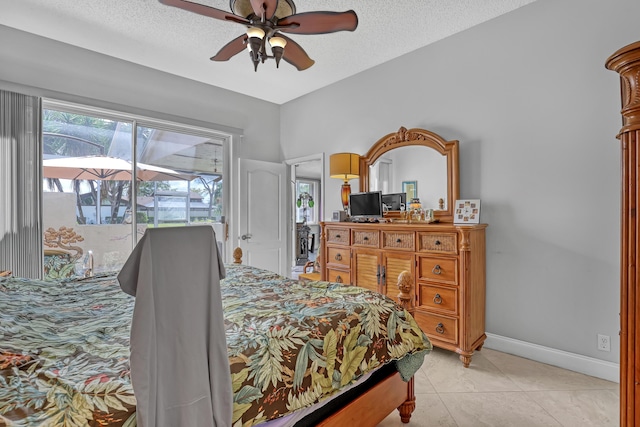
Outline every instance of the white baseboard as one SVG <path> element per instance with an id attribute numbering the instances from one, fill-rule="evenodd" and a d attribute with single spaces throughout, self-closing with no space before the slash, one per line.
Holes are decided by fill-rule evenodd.
<path id="1" fill-rule="evenodd" d="M 487 333 L 487 338 L 485 342 L 484 347 L 551 365 L 581 373 L 613 382 L 619 383 L 620 379 L 620 368 L 619 364 L 547 347 L 493 334 Z"/>

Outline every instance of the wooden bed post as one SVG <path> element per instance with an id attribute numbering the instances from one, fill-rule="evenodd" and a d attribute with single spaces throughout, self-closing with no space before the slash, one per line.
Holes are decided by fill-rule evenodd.
<path id="1" fill-rule="evenodd" d="M 242 262 L 242 257 L 243 253 L 241 248 L 240 247 L 236 247 L 233 252 L 234 264 L 241 264 Z"/>
<path id="2" fill-rule="evenodd" d="M 399 274 L 397 286 L 400 291 L 398 297 L 400 305 L 404 308 L 413 316 L 414 312 L 414 308 L 412 292 L 413 284 L 414 280 L 410 272 L 405 270 Z"/>
<path id="3" fill-rule="evenodd" d="M 636 42 L 620 49 L 607 59 L 605 67 L 620 74 L 622 106 L 621 111 L 623 125 L 617 137 L 621 143 L 621 244 L 621 268 L 620 351 L 620 426 L 640 425 L 640 270 L 637 265 L 640 254 L 640 217 L 637 212 L 640 201 L 639 190 L 640 170 L 640 42 Z"/>
<path id="4" fill-rule="evenodd" d="M 320 242 L 319 256 L 321 257 L 319 260 L 320 280 L 325 281 L 327 280 L 326 273 L 326 261 L 324 256 L 326 248 L 326 240 L 324 223 L 320 223 L 320 236 L 319 238 Z"/>
<path id="5" fill-rule="evenodd" d="M 397 286 L 400 291 L 398 297 L 400 305 L 404 308 L 413 316 L 414 312 L 413 295 L 412 291 L 414 280 L 410 272 L 405 270 L 399 274 Z M 407 397 L 405 401 L 398 409 L 402 423 L 409 423 L 412 414 L 415 409 L 416 404 L 414 382 L 414 376 L 407 382 Z"/>

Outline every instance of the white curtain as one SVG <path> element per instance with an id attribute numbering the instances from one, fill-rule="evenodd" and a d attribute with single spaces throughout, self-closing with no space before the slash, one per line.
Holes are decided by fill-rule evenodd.
<path id="1" fill-rule="evenodd" d="M 43 273 L 42 220 L 42 148 L 41 125 L 41 98 L 5 91 L 0 91 L 0 270 L 11 270 L 14 276 L 34 278 L 41 278 Z"/>

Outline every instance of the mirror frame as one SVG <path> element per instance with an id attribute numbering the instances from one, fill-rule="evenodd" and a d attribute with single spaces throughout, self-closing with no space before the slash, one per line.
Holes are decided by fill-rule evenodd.
<path id="1" fill-rule="evenodd" d="M 459 159 L 458 140 L 449 141 L 430 131 L 417 128 L 407 129 L 401 126 L 398 131 L 387 135 L 378 140 L 369 150 L 366 155 L 360 158 L 360 192 L 369 191 L 369 168 L 383 155 L 389 151 L 398 148 L 408 146 L 424 146 L 434 150 L 447 158 L 447 210 L 434 210 L 434 217 L 442 222 L 453 222 L 453 214 L 455 202 L 459 199 Z"/>

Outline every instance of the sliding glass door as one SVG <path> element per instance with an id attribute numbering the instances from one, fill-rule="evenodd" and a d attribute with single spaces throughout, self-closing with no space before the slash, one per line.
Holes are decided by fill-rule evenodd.
<path id="1" fill-rule="evenodd" d="M 119 269 L 131 249 L 133 240 L 132 226 L 124 221 L 126 211 L 131 203 L 131 163 L 133 123 L 112 118 L 43 108 L 43 175 L 44 179 L 43 210 L 44 250 L 44 277 L 52 279 L 88 274 L 92 271 Z"/>
<path id="2" fill-rule="evenodd" d="M 137 195 L 137 222 L 152 227 L 198 224 L 211 224 L 215 229 L 219 242 L 223 240 L 225 213 L 223 203 L 223 188 L 226 162 L 224 141 L 212 136 L 149 126 L 139 124 L 138 129 L 137 157 L 138 165 L 147 164 L 176 171 L 176 178 L 163 181 L 139 181 Z"/>
<path id="3" fill-rule="evenodd" d="M 148 227 L 181 226 L 200 223 L 214 226 L 219 241 L 224 242 L 224 216 L 223 191 L 227 138 L 212 131 L 192 128 L 175 123 L 158 122 L 148 119 L 95 109 L 45 102 L 43 112 L 43 162 L 44 192 L 43 196 L 44 263 L 45 277 L 53 279 L 120 269 L 137 241 Z"/>

